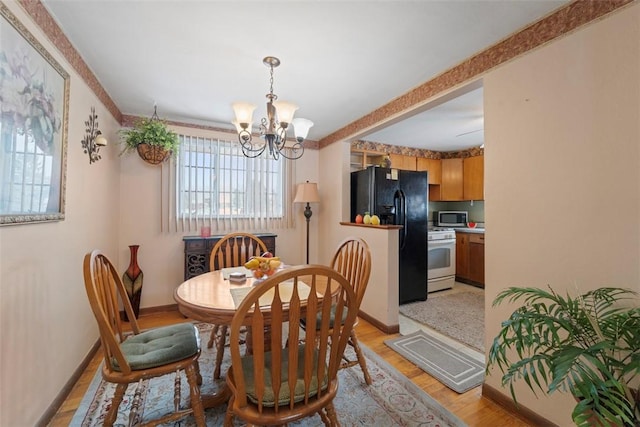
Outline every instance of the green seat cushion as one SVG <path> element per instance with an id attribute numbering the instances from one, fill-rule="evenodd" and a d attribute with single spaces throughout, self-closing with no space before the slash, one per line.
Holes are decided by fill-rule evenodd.
<path id="1" fill-rule="evenodd" d="M 271 366 L 272 352 L 265 352 L 264 375 L 265 387 L 262 404 L 266 407 L 272 407 L 276 406 L 276 400 L 271 375 Z M 244 373 L 247 396 L 251 402 L 258 404 L 258 400 L 254 380 L 254 360 L 253 356 L 246 356 L 242 358 L 242 368 Z M 288 405 L 290 398 L 290 391 L 288 381 L 288 352 L 283 349 L 281 368 L 281 386 L 277 400 L 277 406 Z M 297 379 L 294 390 L 294 402 L 299 402 L 304 400 L 305 385 L 303 378 L 304 372 L 304 344 L 298 347 L 298 357 L 299 365 L 297 371 Z M 318 379 L 316 374 L 317 370 L 318 356 L 316 349 L 313 354 L 313 367 L 312 371 L 314 374 L 311 380 L 309 396 L 315 396 L 318 391 Z M 321 390 L 325 390 L 327 386 L 328 380 L 325 367 L 325 375 L 321 383 Z"/>
<path id="2" fill-rule="evenodd" d="M 330 312 L 330 327 L 333 328 L 335 320 L 336 305 L 332 305 Z M 321 312 L 317 314 L 316 325 L 316 329 L 319 329 L 321 324 L 322 318 L 322 314 Z M 346 307 L 344 307 L 342 315 L 342 319 L 341 324 L 343 324 L 346 319 L 347 315 L 348 312 Z M 304 326 L 306 326 L 306 319 L 301 319 L 300 322 Z"/>
<path id="3" fill-rule="evenodd" d="M 121 349 L 132 370 L 140 370 L 152 368 L 181 360 L 195 355 L 199 349 L 199 338 L 196 326 L 188 322 L 174 325 L 152 329 L 130 337 L 121 344 Z M 112 362 L 116 370 L 120 370 L 115 358 Z"/>

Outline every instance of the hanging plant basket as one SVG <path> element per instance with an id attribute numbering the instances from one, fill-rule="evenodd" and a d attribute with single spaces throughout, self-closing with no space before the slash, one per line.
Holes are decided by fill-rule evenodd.
<path id="1" fill-rule="evenodd" d="M 177 153 L 179 146 L 179 139 L 177 134 L 169 129 L 165 123 L 157 115 L 155 107 L 154 112 L 152 117 L 139 119 L 132 128 L 122 130 L 121 133 L 124 148 L 123 152 L 132 151 L 137 151 L 140 157 L 146 162 L 153 165 L 157 165 L 168 159 L 172 154 Z"/>
<path id="2" fill-rule="evenodd" d="M 171 154 L 171 151 L 167 150 L 160 146 L 152 145 L 145 143 L 140 143 L 136 148 L 139 155 L 143 160 L 150 164 L 155 165 L 159 164 L 163 162 L 168 159 Z"/>

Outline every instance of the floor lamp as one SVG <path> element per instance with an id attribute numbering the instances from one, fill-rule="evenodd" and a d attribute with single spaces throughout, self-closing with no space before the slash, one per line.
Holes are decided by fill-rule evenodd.
<path id="1" fill-rule="evenodd" d="M 310 203 L 317 203 L 320 201 L 317 187 L 317 183 L 311 183 L 308 181 L 305 183 L 298 184 L 296 193 L 293 203 L 307 203 L 304 211 L 304 215 L 306 219 L 306 264 L 309 264 L 309 224 L 312 213 Z"/>

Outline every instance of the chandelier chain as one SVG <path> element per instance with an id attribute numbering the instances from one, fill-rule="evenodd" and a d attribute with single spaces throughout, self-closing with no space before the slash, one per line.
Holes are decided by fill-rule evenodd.
<path id="1" fill-rule="evenodd" d="M 267 97 L 272 100 L 276 100 L 278 96 L 273 93 L 274 71 L 274 67 L 272 63 L 270 66 L 270 92 L 268 96 Z"/>

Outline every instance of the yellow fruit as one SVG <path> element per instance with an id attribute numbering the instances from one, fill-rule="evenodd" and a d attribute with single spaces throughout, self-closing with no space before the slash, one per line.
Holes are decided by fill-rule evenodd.
<path id="1" fill-rule="evenodd" d="M 275 270 L 281 265 L 281 261 L 280 261 L 276 259 L 271 259 L 269 262 L 269 267 L 274 270 Z"/>
<path id="2" fill-rule="evenodd" d="M 377 215 L 373 215 L 371 218 L 371 224 L 374 225 L 378 225 L 380 224 L 380 220 L 378 216 Z"/>
<path id="3" fill-rule="evenodd" d="M 256 268 L 259 266 L 260 260 L 257 258 L 252 258 L 244 264 L 245 268 L 250 269 L 252 269 L 251 270 Z"/>
<path id="4" fill-rule="evenodd" d="M 366 224 L 370 224 L 371 222 L 371 217 L 369 213 L 370 212 L 365 212 L 365 214 L 363 218 L 363 223 Z"/>

